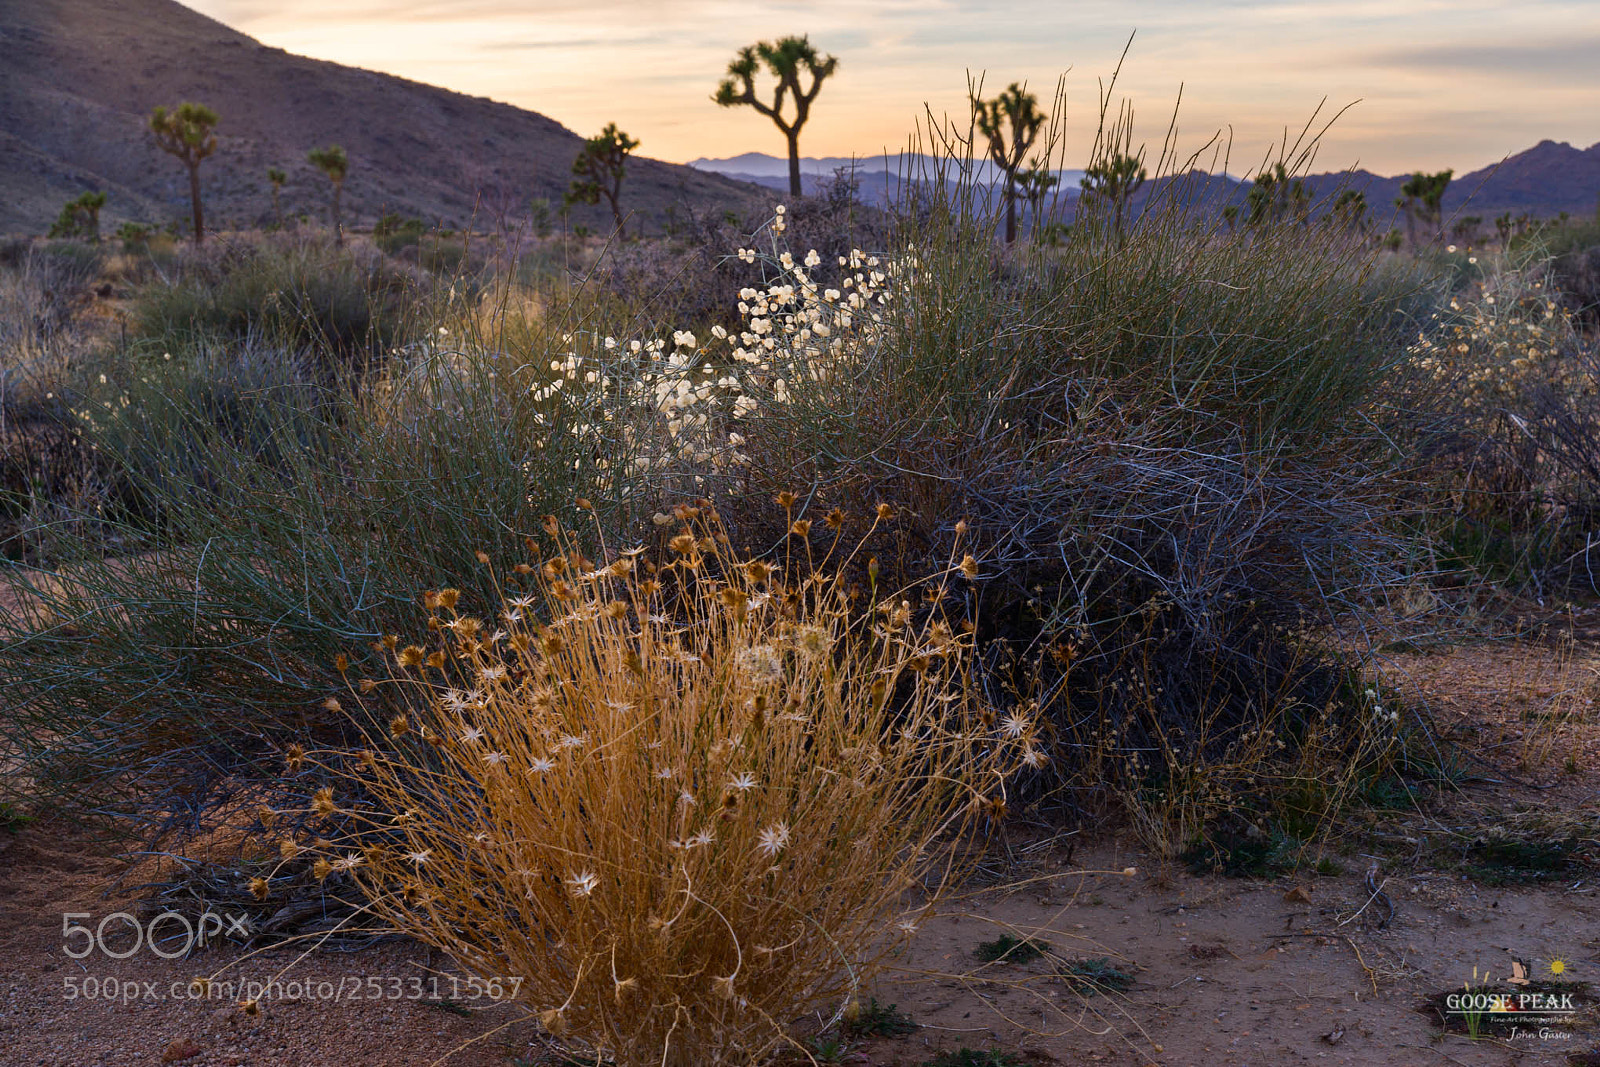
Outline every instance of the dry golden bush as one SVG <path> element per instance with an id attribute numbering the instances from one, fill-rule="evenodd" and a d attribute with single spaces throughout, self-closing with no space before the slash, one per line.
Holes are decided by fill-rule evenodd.
<path id="1" fill-rule="evenodd" d="M 840 1011 L 933 906 L 959 867 L 957 837 L 983 815 L 1003 812 L 1007 775 L 1019 765 L 1041 763 L 1033 722 L 983 713 L 966 688 L 967 630 L 946 620 L 932 595 L 854 599 L 837 567 L 808 560 L 807 524 L 792 529 L 793 558 L 775 566 L 731 552 L 714 511 L 704 504 L 679 507 L 659 566 L 640 550 L 596 553 L 609 561 L 597 566 L 549 519 L 555 553 L 508 574 L 497 618 L 476 617 L 453 589 L 428 594 L 434 637 L 419 646 L 388 639 L 396 666 L 390 681 L 352 688 L 409 697 L 409 710 L 349 766 L 344 801 L 317 795 L 358 828 L 350 842 L 323 849 L 316 873 L 355 878 L 383 919 L 515 994 L 562 1040 L 622 1066 L 757 1063 L 785 1044 L 803 1049 L 793 1029 L 808 1010 Z M 970 556 L 949 571 L 956 583 L 975 570 Z"/>

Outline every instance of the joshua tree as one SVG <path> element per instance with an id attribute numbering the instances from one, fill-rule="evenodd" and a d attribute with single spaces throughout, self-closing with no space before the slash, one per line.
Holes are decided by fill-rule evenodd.
<path id="1" fill-rule="evenodd" d="M 1005 175 L 1004 198 L 1006 209 L 1006 242 L 1013 243 L 1016 236 L 1016 206 L 1019 178 L 1024 160 L 1046 118 L 1038 107 L 1036 98 L 1017 83 L 1013 83 L 994 100 L 986 101 L 973 98 L 972 103 L 976 127 L 987 138 L 989 158 Z"/>
<path id="2" fill-rule="evenodd" d="M 1114 152 L 1090 164 L 1080 182 L 1084 198 L 1105 202 L 1112 208 L 1115 233 L 1120 237 L 1123 231 L 1127 202 L 1146 180 L 1147 174 L 1142 158 L 1142 148 L 1139 156 L 1133 156 L 1120 152 Z"/>
<path id="3" fill-rule="evenodd" d="M 284 225 L 283 215 L 281 209 L 280 196 L 281 190 L 287 179 L 285 172 L 277 168 L 268 168 L 267 177 L 270 185 L 272 206 L 277 225 L 281 230 Z"/>
<path id="4" fill-rule="evenodd" d="M 1291 177 L 1285 164 L 1278 162 L 1272 168 L 1257 175 L 1247 198 L 1247 222 L 1254 225 L 1283 219 L 1292 208 L 1298 221 L 1305 222 L 1309 214 L 1309 193 L 1301 179 Z"/>
<path id="5" fill-rule="evenodd" d="M 84 236 L 94 243 L 99 243 L 99 215 L 106 201 L 106 194 L 102 192 L 87 191 L 64 205 L 60 214 L 48 233 L 50 238 Z"/>
<path id="6" fill-rule="evenodd" d="M 588 139 L 572 166 L 573 179 L 565 198 L 567 204 L 578 203 L 597 204 L 603 196 L 613 213 L 618 239 L 625 238 L 624 219 L 619 203 L 627 156 L 641 143 L 618 129 L 615 123 L 609 123 L 598 136 Z"/>
<path id="7" fill-rule="evenodd" d="M 1329 213 L 1325 218 L 1328 224 L 1350 232 L 1364 232 L 1366 228 L 1366 214 L 1367 208 L 1364 193 L 1358 190 L 1347 189 L 1342 191 L 1335 200 Z"/>
<path id="8" fill-rule="evenodd" d="M 179 159 L 187 169 L 191 196 L 194 240 L 197 245 L 203 241 L 204 230 L 199 177 L 199 164 L 216 150 L 217 144 L 214 128 L 219 122 L 218 114 L 206 106 L 184 101 L 174 110 L 158 105 L 151 115 L 149 126 L 160 148 Z"/>
<path id="9" fill-rule="evenodd" d="M 1048 169 L 1043 160 L 1035 159 L 1029 165 L 1027 170 L 1019 174 L 1017 183 L 1020 193 L 1028 202 L 1033 221 L 1033 231 L 1036 236 L 1042 224 L 1043 202 L 1045 195 L 1053 188 L 1059 184 L 1059 178 Z"/>
<path id="10" fill-rule="evenodd" d="M 308 154 L 307 161 L 322 171 L 330 180 L 333 189 L 332 202 L 332 221 L 335 234 L 335 245 L 343 245 L 343 240 L 341 203 L 342 199 L 342 186 L 348 174 L 349 164 L 347 154 L 343 148 L 337 145 L 331 145 L 326 148 L 314 149 Z"/>
<path id="11" fill-rule="evenodd" d="M 712 99 L 722 107 L 750 106 L 773 121 L 786 137 L 789 163 L 790 193 L 794 197 L 802 194 L 798 143 L 799 133 L 809 116 L 810 109 L 825 79 L 835 72 L 838 61 L 834 56 L 820 56 L 806 36 L 788 36 L 773 42 L 762 42 L 742 48 L 728 66 L 727 74 Z M 770 106 L 757 98 L 754 80 L 761 64 L 777 79 Z M 784 107 L 789 96 L 795 101 L 793 118 L 784 118 Z M 802 71 L 810 75 L 810 87 L 803 90 L 800 83 Z"/>
<path id="12" fill-rule="evenodd" d="M 1408 233 L 1414 248 L 1417 242 L 1416 223 L 1420 220 L 1430 225 L 1430 241 L 1441 235 L 1439 231 L 1442 224 L 1442 198 L 1453 176 L 1453 170 L 1446 170 L 1435 174 L 1416 173 L 1400 188 L 1401 198 L 1395 202 L 1407 215 Z"/>

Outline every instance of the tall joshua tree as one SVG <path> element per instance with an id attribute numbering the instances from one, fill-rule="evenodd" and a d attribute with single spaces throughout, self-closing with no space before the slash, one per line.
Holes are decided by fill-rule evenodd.
<path id="1" fill-rule="evenodd" d="M 620 195 L 627 157 L 641 143 L 618 129 L 615 123 L 608 123 L 600 134 L 587 140 L 572 166 L 573 179 L 565 198 L 568 204 L 581 203 L 596 204 L 603 196 L 612 211 L 619 240 L 625 237 L 624 217 L 620 209 Z"/>
<path id="2" fill-rule="evenodd" d="M 267 177 L 271 190 L 271 199 L 274 216 L 278 227 L 282 230 L 284 223 L 280 198 L 281 190 L 288 178 L 283 170 L 276 168 L 268 168 Z"/>
<path id="3" fill-rule="evenodd" d="M 1046 117 L 1038 108 L 1036 97 L 1017 83 L 1013 83 L 994 100 L 985 101 L 973 97 L 974 119 L 978 129 L 986 137 L 990 160 L 1005 174 L 1004 197 L 1006 210 L 1006 242 L 1013 243 L 1016 237 L 1016 204 L 1024 159 L 1037 137 Z"/>
<path id="4" fill-rule="evenodd" d="M 339 145 L 331 145 L 326 148 L 314 149 L 309 153 L 307 159 L 328 177 L 332 185 L 331 215 L 336 245 L 343 245 L 342 214 L 342 186 L 348 174 L 349 162 L 345 150 Z"/>
<path id="5" fill-rule="evenodd" d="M 158 105 L 151 115 L 149 126 L 160 148 L 177 158 L 187 169 L 190 188 L 194 240 L 197 245 L 203 241 L 204 229 L 199 176 L 199 164 L 216 150 L 217 142 L 214 130 L 219 121 L 217 113 L 205 106 L 185 101 L 172 110 Z"/>
<path id="6" fill-rule="evenodd" d="M 805 36 L 788 36 L 774 42 L 762 42 L 742 48 L 729 64 L 727 74 L 712 99 L 722 107 L 749 106 L 773 121 L 787 139 L 791 196 L 802 194 L 799 160 L 798 137 L 823 82 L 837 70 L 837 57 L 820 55 Z M 770 106 L 756 96 L 755 75 L 762 65 L 777 79 Z M 791 97 L 794 105 L 793 117 L 784 116 L 785 104 Z M 810 76 L 809 89 L 801 86 L 802 71 Z"/>

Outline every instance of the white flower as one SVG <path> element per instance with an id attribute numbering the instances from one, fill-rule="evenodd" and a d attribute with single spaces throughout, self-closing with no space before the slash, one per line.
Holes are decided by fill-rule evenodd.
<path id="1" fill-rule="evenodd" d="M 686 843 L 686 847 L 700 847 L 710 845 L 714 840 L 714 833 L 711 829 L 706 828 L 691 836 Z"/>
<path id="2" fill-rule="evenodd" d="M 421 850 L 407 853 L 405 857 L 413 862 L 415 865 L 420 866 L 427 864 L 431 856 L 431 850 Z"/>
<path id="3" fill-rule="evenodd" d="M 569 890 L 574 897 L 585 897 L 591 894 L 597 883 L 597 877 L 592 873 L 586 871 L 567 879 Z"/>
<path id="4" fill-rule="evenodd" d="M 790 838 L 790 831 L 786 824 L 780 822 L 760 831 L 758 846 L 761 852 L 768 856 L 774 856 L 785 848 Z"/>
<path id="5" fill-rule="evenodd" d="M 549 759 L 542 757 L 538 757 L 531 761 L 529 768 L 529 774 L 541 774 L 549 771 L 554 768 L 554 763 Z"/>
<path id="6" fill-rule="evenodd" d="M 508 759 L 507 753 L 495 751 L 487 753 L 482 757 L 483 761 L 491 765 L 500 765 L 505 763 Z"/>
<path id="7" fill-rule="evenodd" d="M 463 743 L 474 743 L 482 739 L 484 735 L 482 730 L 474 726 L 467 729 L 460 738 Z"/>
<path id="8" fill-rule="evenodd" d="M 572 735 L 564 735 L 558 743 L 558 748 L 576 748 L 581 747 L 584 743 L 584 738 Z"/>
<path id="9" fill-rule="evenodd" d="M 757 786 L 757 780 L 754 774 L 745 771 L 729 781 L 729 788 L 739 792 L 749 791 Z"/>
<path id="10" fill-rule="evenodd" d="M 1030 731 L 1031 724 L 1027 718 L 1019 713 L 1014 711 L 1002 720 L 1001 727 L 1006 736 L 1013 738 L 1020 738 Z"/>
<path id="11" fill-rule="evenodd" d="M 781 656 L 775 648 L 765 645 L 761 645 L 740 650 L 735 657 L 736 669 L 745 674 L 758 684 L 775 680 L 782 676 L 783 668 Z"/>
<path id="12" fill-rule="evenodd" d="M 480 681 L 487 683 L 494 682 L 506 676 L 506 667 L 499 665 L 484 667 L 479 674 Z"/>

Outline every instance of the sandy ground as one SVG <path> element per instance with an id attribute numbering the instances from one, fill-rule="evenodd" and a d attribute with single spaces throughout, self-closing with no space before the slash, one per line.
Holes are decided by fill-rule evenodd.
<path id="1" fill-rule="evenodd" d="M 1396 657 L 1388 666 L 1394 683 L 1427 693 L 1441 730 L 1478 740 L 1484 756 L 1460 791 L 1426 812 L 1375 818 L 1376 837 L 1353 834 L 1332 843 L 1342 873 L 1258 881 L 1196 875 L 1110 839 L 1011 837 L 988 886 L 975 887 L 917 934 L 897 968 L 868 991 L 921 1025 L 906 1037 L 851 1042 L 843 1063 L 920 1066 L 941 1050 L 998 1048 L 1029 1064 L 1565 1064 L 1569 1055 L 1600 1051 L 1600 1027 L 1592 1012 L 1564 1031 L 1473 1042 L 1441 1031 L 1419 1008 L 1432 993 L 1461 987 L 1475 971 L 1507 976 L 1518 959 L 1536 979 L 1561 960 L 1569 980 L 1600 982 L 1600 874 L 1585 872 L 1535 886 L 1494 889 L 1466 879 L 1437 847 L 1504 813 L 1532 808 L 1594 820 L 1600 811 L 1600 721 L 1589 701 L 1599 659 L 1582 648 L 1502 643 Z M 537 1026 L 512 1005 L 477 999 L 415 945 L 396 941 L 346 953 L 274 950 L 247 958 L 229 945 L 167 961 L 144 949 L 124 959 L 68 957 L 62 916 L 89 925 L 134 906 L 134 892 L 106 890 L 125 865 L 71 826 L 35 824 L 0 838 L 0 1064 L 84 1066 L 179 1062 L 195 1065 L 510 1065 L 543 1052 Z M 1081 997 L 1060 978 L 1050 960 L 984 965 L 973 949 L 1005 933 L 1042 939 L 1060 959 L 1104 958 L 1136 979 L 1127 992 Z M 225 979 L 286 982 L 253 1018 L 223 999 L 196 1001 L 180 994 L 193 976 L 219 972 Z M 1395 909 L 1390 923 L 1363 883 L 1373 862 Z"/>

